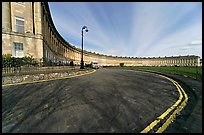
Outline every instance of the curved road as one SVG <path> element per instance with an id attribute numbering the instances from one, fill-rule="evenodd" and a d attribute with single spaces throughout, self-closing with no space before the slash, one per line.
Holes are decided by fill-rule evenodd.
<path id="1" fill-rule="evenodd" d="M 179 97 L 179 93 L 173 83 L 166 79 L 154 74 L 143 72 L 137 72 L 125 71 L 114 69 L 98 69 L 95 73 L 73 78 L 38 83 L 18 85 L 14 86 L 2 87 L 2 132 L 121 132 L 119 133 L 128 132 L 140 132 L 153 121 L 177 101 Z"/>

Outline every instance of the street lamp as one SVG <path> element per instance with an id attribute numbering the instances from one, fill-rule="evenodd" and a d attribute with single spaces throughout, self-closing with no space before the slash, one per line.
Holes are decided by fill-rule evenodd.
<path id="1" fill-rule="evenodd" d="M 87 26 L 83 26 L 82 29 L 82 46 L 81 59 L 81 64 L 80 69 L 84 69 L 84 65 L 83 56 L 83 30 L 85 29 L 86 32 L 88 32 L 88 30 Z"/>
<path id="2" fill-rule="evenodd" d="M 196 62 L 197 61 L 194 61 L 194 65 L 196 69 L 196 80 L 198 80 L 198 66 Z"/>

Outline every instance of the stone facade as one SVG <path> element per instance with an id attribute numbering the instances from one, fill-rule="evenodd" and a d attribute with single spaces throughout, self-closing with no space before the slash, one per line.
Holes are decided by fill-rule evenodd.
<path id="1" fill-rule="evenodd" d="M 23 46 L 23 50 L 21 49 L 19 50 L 23 52 L 22 56 L 30 55 L 39 60 L 47 61 L 51 61 L 57 63 L 68 63 L 72 61 L 77 65 L 79 65 L 81 60 L 81 49 L 77 48 L 66 41 L 63 38 L 56 29 L 52 20 L 48 4 L 47 2 L 2 2 L 2 54 L 11 54 L 14 56 L 17 54 L 15 48 L 14 43 L 21 43 Z M 93 61 L 98 61 L 99 64 L 103 66 L 119 66 L 120 63 L 124 63 L 125 66 L 176 66 L 200 66 L 200 60 L 199 56 L 183 56 L 173 57 L 141 58 L 119 57 L 109 56 L 101 54 L 97 54 L 93 52 L 84 51 L 84 63 L 89 64 Z M 24 32 L 22 33 L 16 32 L 17 24 L 16 17 L 24 21 Z"/>
<path id="2" fill-rule="evenodd" d="M 25 2 L 2 2 L 2 53 L 5 54 L 11 54 L 15 57 L 15 48 L 14 43 L 22 43 L 23 45 L 23 52 L 22 56 L 32 56 L 37 59 L 41 59 L 43 56 L 43 44 L 42 46 L 43 40 L 42 30 L 41 15 L 41 3 Z M 24 32 L 20 33 L 16 31 L 16 17 L 22 18 L 24 21 Z"/>

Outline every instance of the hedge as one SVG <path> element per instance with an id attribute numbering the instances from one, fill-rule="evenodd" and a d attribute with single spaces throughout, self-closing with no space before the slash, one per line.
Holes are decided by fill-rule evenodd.
<path id="1" fill-rule="evenodd" d="M 39 64 L 34 60 L 35 59 L 31 56 L 27 56 L 20 58 L 12 57 L 12 55 L 10 54 L 3 54 L 2 57 L 2 65 L 3 69 L 5 67 L 18 67 L 27 65 L 31 65 L 35 66 Z"/>

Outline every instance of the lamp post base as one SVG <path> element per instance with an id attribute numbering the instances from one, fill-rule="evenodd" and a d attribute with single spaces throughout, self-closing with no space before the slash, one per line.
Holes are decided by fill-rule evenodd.
<path id="1" fill-rule="evenodd" d="M 80 69 L 84 69 L 84 62 L 82 60 L 81 63 Z"/>

